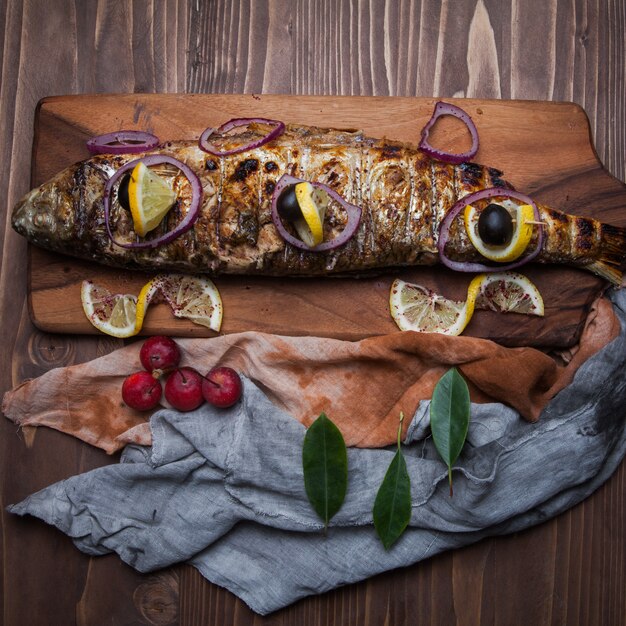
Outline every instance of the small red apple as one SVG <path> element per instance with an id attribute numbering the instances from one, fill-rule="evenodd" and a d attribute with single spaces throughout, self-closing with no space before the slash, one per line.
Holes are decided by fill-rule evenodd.
<path id="1" fill-rule="evenodd" d="M 202 394 L 207 402 L 219 408 L 226 408 L 232 406 L 240 399 L 242 392 L 242 385 L 241 380 L 237 372 L 230 367 L 220 366 L 212 369 L 207 373 L 202 382 Z"/>
<path id="2" fill-rule="evenodd" d="M 140 360 L 145 369 L 149 372 L 155 372 L 157 376 L 162 373 L 170 371 L 178 366 L 181 357 L 179 347 L 171 338 L 164 336 L 154 336 L 147 339 L 143 344 L 140 351 Z"/>
<path id="3" fill-rule="evenodd" d="M 122 397 L 124 402 L 130 407 L 137 410 L 144 411 L 152 409 L 158 405 L 162 395 L 162 387 L 160 381 L 147 371 L 138 371 L 128 376 L 124 381 L 122 387 Z"/>
<path id="4" fill-rule="evenodd" d="M 204 401 L 202 390 L 203 378 L 195 369 L 188 367 L 183 367 L 173 371 L 168 377 L 166 381 L 164 390 L 166 400 L 175 408 L 181 411 L 191 411 L 199 407 Z"/>

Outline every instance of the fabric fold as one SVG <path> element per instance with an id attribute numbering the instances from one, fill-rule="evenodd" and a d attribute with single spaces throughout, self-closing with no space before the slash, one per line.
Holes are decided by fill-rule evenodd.
<path id="1" fill-rule="evenodd" d="M 193 564 L 207 579 L 234 592 L 259 614 L 268 614 L 303 597 L 363 579 L 392 568 L 409 565 L 447 549 L 462 547 L 486 537 L 522 530 L 557 515 L 587 497 L 613 473 L 626 454 L 626 293 L 614 294 L 615 309 L 623 326 L 619 336 L 580 366 L 571 383 L 548 403 L 537 423 L 528 423 L 515 411 L 499 403 L 473 403 L 468 441 L 453 470 L 454 496 L 449 496 L 446 467 L 438 457 L 427 426 L 427 403 L 420 403 L 408 428 L 403 448 L 411 480 L 412 512 L 409 528 L 391 549 L 385 551 L 374 530 L 371 511 L 378 487 L 396 449 L 348 449 L 349 487 L 344 505 L 331 521 L 327 535 L 305 496 L 300 455 L 306 427 L 277 405 L 253 380 L 244 379 L 244 402 L 223 412 L 207 406 L 186 415 L 164 409 L 151 417 L 152 447 L 128 446 L 119 464 L 106 466 L 55 484 L 8 508 L 12 513 L 36 515 L 71 536 L 78 548 L 92 555 L 115 551 L 121 558 L 141 571 L 149 571 L 183 561 Z"/>
<path id="2" fill-rule="evenodd" d="M 469 382 L 472 399 L 476 402 L 501 402 L 516 410 L 528 421 L 535 421 L 549 400 L 568 384 L 584 361 L 618 335 L 620 326 L 609 301 L 601 300 L 595 305 L 577 351 L 568 365 L 563 367 L 547 354 L 533 348 L 507 348 L 483 339 L 405 332 L 370 338 L 355 342 L 311 337 L 285 337 L 251 332 L 206 339 L 179 339 L 184 365 L 195 367 L 203 374 L 216 364 L 232 366 L 250 379 L 279 407 L 307 426 L 321 413 L 332 407 L 334 418 L 349 446 L 380 447 L 394 443 L 399 411 L 412 416 L 421 401 L 430 398 L 435 384 L 450 366 L 457 366 Z M 120 400 L 123 377 L 141 368 L 139 353 L 141 342 L 137 342 L 87 363 L 55 369 L 6 393 L 3 399 L 2 410 L 6 417 L 23 426 L 47 426 L 67 433 L 113 454 L 131 442 L 150 446 L 152 439 L 146 415 L 130 409 Z"/>

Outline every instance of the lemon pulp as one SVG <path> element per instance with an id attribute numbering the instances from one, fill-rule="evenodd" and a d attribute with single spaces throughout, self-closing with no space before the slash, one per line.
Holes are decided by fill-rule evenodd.
<path id="1" fill-rule="evenodd" d="M 188 319 L 197 324 L 202 325 L 216 332 L 220 330 L 223 316 L 223 306 L 220 294 L 215 284 L 210 279 L 178 274 L 159 275 L 155 280 L 161 293 L 172 309 L 173 314 L 177 317 Z"/>
<path id="2" fill-rule="evenodd" d="M 126 338 L 137 334 L 140 329 L 136 325 L 136 314 L 137 298 L 131 294 L 113 294 L 104 287 L 96 285 L 90 281 L 84 280 L 81 286 L 81 303 L 85 314 L 94 327 L 108 335 L 120 338 Z"/>
<path id="3" fill-rule="evenodd" d="M 451 335 L 459 335 L 472 317 L 476 296 L 478 289 L 472 286 L 468 293 L 468 298 L 464 303 L 448 299 L 422 286 L 405 282 L 397 278 L 392 285 L 390 293 L 390 309 L 392 317 L 400 329 Z"/>
<path id="4" fill-rule="evenodd" d="M 161 177 L 149 169 L 141 160 L 132 170 L 128 187 L 129 204 L 135 231 L 139 236 L 143 237 L 158 226 L 176 201 L 177 195 Z"/>
<path id="5" fill-rule="evenodd" d="M 537 287 L 524 275 L 513 272 L 499 272 L 485 275 L 481 282 L 476 304 L 477 308 L 488 308 L 495 311 L 507 313 L 517 313 L 540 316 L 544 316 L 544 301 Z"/>

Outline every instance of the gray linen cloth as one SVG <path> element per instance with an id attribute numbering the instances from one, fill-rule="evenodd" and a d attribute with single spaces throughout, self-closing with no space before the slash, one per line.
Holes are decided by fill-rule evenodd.
<path id="1" fill-rule="evenodd" d="M 57 483 L 8 508 L 12 513 L 35 515 L 71 536 L 79 549 L 93 556 L 113 551 L 137 570 L 147 572 L 179 562 L 190 562 L 209 580 L 232 591 L 259 614 L 267 614 L 308 595 L 315 594 L 395 568 L 412 564 L 442 551 L 476 542 L 482 538 L 518 531 L 559 514 L 587 497 L 613 473 L 626 453 L 626 290 L 611 294 L 622 328 L 622 334 L 580 368 L 573 382 L 547 406 L 537 424 L 529 424 L 503 404 L 473 405 L 468 440 L 453 472 L 454 496 L 449 496 L 446 467 L 438 457 L 429 434 L 428 402 L 422 402 L 414 415 L 403 448 L 411 478 L 412 514 L 409 528 L 388 552 L 375 535 L 371 512 L 376 493 L 396 449 L 349 449 L 349 491 L 326 536 L 304 492 L 301 455 L 305 427 L 271 403 L 250 380 L 245 380 L 243 401 L 231 409 L 216 411 L 207 405 L 189 414 L 162 409 L 151 418 L 152 447 L 127 446 L 118 465 L 107 466 Z"/>

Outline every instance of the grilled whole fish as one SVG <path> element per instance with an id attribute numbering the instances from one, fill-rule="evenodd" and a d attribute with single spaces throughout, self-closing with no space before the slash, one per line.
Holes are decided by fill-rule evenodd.
<path id="1" fill-rule="evenodd" d="M 98 155 L 69 167 L 24 197 L 12 213 L 12 226 L 34 244 L 55 251 L 119 267 L 157 271 L 166 270 L 211 274 L 318 275 L 363 271 L 382 267 L 435 264 L 438 260 L 437 243 L 440 223 L 459 198 L 487 187 L 511 188 L 498 170 L 473 163 L 451 165 L 433 160 L 413 147 L 397 142 L 368 138 L 360 132 L 288 125 L 282 136 L 258 148 L 219 159 L 201 150 L 195 141 L 166 142 L 156 152 L 182 160 L 198 174 L 203 187 L 202 210 L 193 228 L 173 241 L 154 249 L 129 249 L 114 245 L 106 231 L 102 196 L 107 181 L 118 168 L 142 155 Z M 271 197 L 277 180 L 286 173 L 299 178 L 326 183 L 349 202 L 362 208 L 361 222 L 355 236 L 344 246 L 324 252 L 301 251 L 284 242 L 271 219 Z M 545 234 L 542 249 L 535 261 L 559 263 L 583 267 L 619 285 L 626 254 L 626 230 L 588 218 L 574 217 L 538 204 Z M 192 194 L 189 182 L 176 167 L 158 165 L 157 170 L 178 193 L 177 203 L 152 236 L 157 236 L 175 227 L 189 210 Z M 446 252 L 454 261 L 484 261 L 467 238 L 461 216 L 452 226 Z M 115 192 L 112 197 L 110 223 L 117 242 L 137 241 L 130 213 L 120 205 Z M 339 203 L 332 202 L 325 216 L 325 240 L 331 239 L 344 227 L 347 217 Z M 264 135 L 265 129 L 253 125 L 235 139 L 225 136 L 211 138 L 228 147 L 230 142 L 251 141 Z M 536 244 L 536 233 L 529 248 Z"/>

